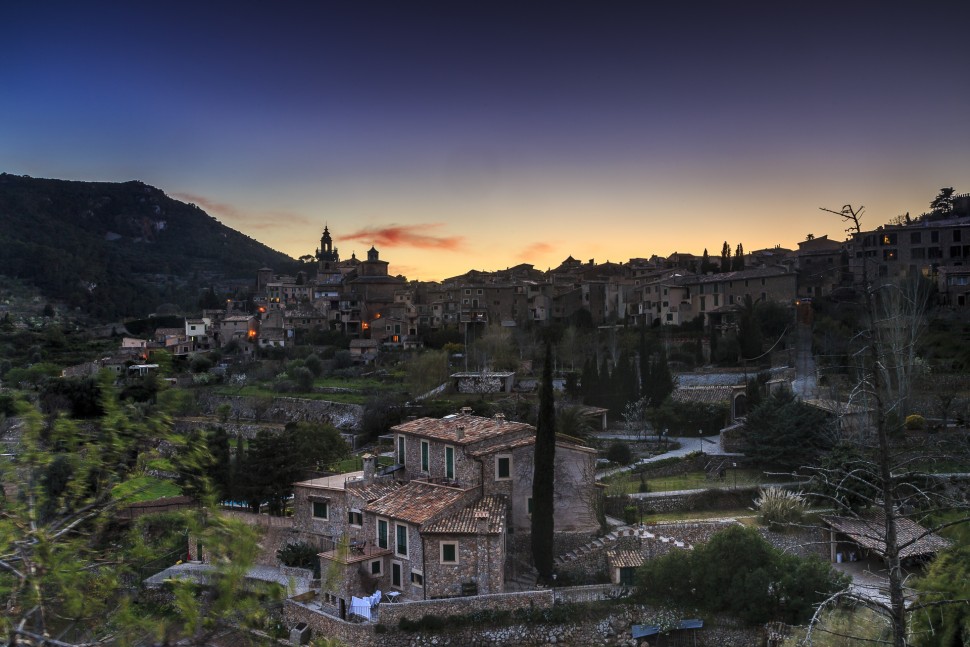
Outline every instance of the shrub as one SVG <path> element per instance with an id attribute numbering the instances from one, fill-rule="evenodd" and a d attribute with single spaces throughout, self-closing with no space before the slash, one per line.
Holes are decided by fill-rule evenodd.
<path id="1" fill-rule="evenodd" d="M 774 487 L 768 487 L 759 490 L 759 496 L 754 502 L 760 513 L 759 518 L 761 522 L 773 527 L 799 522 L 803 517 L 807 507 L 807 503 L 803 494 Z"/>
<path id="2" fill-rule="evenodd" d="M 624 522 L 628 525 L 632 525 L 638 522 L 639 518 L 639 511 L 637 507 L 633 505 L 628 506 L 624 507 L 623 512 Z"/>
<path id="3" fill-rule="evenodd" d="M 910 431 L 923 430 L 926 428 L 926 421 L 924 417 L 918 414 L 911 414 L 905 418 L 905 428 Z"/>
<path id="4" fill-rule="evenodd" d="M 609 448 L 607 452 L 607 459 L 611 462 L 623 465 L 628 465 L 632 460 L 632 452 L 628 444 L 623 442 L 614 442 Z"/>
<path id="5" fill-rule="evenodd" d="M 313 546 L 305 542 L 297 542 L 288 544 L 277 550 L 277 557 L 283 565 L 287 566 L 312 570 L 315 578 L 320 578 L 320 562 L 318 556 L 318 550 Z"/>

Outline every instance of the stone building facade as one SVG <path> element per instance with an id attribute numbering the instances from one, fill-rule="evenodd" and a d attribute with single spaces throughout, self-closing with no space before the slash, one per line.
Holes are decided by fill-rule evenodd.
<path id="1" fill-rule="evenodd" d="M 380 590 L 401 602 L 505 592 L 505 568 L 511 532 L 529 532 L 535 429 L 528 424 L 475 416 L 465 412 L 440 419 L 419 419 L 393 427 L 395 465 L 376 471 L 376 457 L 365 457 L 364 471 L 295 483 L 294 524 L 297 536 L 321 548 L 322 610 L 341 618 L 352 616 L 352 597 L 361 598 Z M 594 501 L 600 491 L 595 484 L 595 451 L 562 436 L 557 441 L 555 516 L 558 530 L 591 534 L 598 529 Z"/>

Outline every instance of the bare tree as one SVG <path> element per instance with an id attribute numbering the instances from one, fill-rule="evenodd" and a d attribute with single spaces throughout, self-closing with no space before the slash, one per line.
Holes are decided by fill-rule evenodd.
<path id="1" fill-rule="evenodd" d="M 845 524 L 853 528 L 857 539 L 884 560 L 888 573 L 888 601 L 847 589 L 830 599 L 832 603 L 850 598 L 863 603 L 884 617 L 891 628 L 891 644 L 897 647 L 909 645 L 908 616 L 922 607 L 907 589 L 903 561 L 945 547 L 934 532 L 970 520 L 966 513 L 953 517 L 952 510 L 967 510 L 966 502 L 950 494 L 940 479 L 927 471 L 934 461 L 953 455 L 956 445 L 906 437 L 904 430 L 906 415 L 910 412 L 911 390 L 922 365 L 917 355 L 917 341 L 924 328 L 927 291 L 918 279 L 900 280 L 875 280 L 862 246 L 861 288 L 865 321 L 854 340 L 856 380 L 850 394 L 849 403 L 871 413 L 871 422 L 862 429 L 847 432 L 839 449 L 827 463 L 809 468 L 814 474 L 817 492 L 835 505 Z M 861 209 L 847 205 L 838 211 L 822 209 L 840 216 L 862 245 Z M 940 511 L 950 511 L 950 516 L 940 517 Z"/>

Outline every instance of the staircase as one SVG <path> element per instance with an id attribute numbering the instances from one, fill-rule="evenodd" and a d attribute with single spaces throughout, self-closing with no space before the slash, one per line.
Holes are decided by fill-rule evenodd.
<path id="1" fill-rule="evenodd" d="M 683 542 L 670 537 L 660 536 L 650 532 L 643 526 L 637 527 L 625 526 L 616 529 L 604 536 L 593 540 L 578 548 L 556 557 L 554 563 L 557 567 L 565 565 L 590 553 L 612 547 L 622 538 L 632 538 L 644 541 L 655 541 L 672 545 L 678 548 L 692 550 L 692 546 Z"/>

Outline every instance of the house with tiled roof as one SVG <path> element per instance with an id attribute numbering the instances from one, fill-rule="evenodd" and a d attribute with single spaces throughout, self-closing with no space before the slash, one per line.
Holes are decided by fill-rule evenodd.
<path id="1" fill-rule="evenodd" d="M 403 601 L 505 592 L 506 553 L 512 534 L 527 535 L 531 527 L 533 462 L 535 447 L 535 428 L 525 423 L 475 416 L 466 411 L 439 419 L 423 418 L 393 426 L 394 464 L 377 471 L 375 456 L 364 456 L 364 471 L 295 483 L 294 528 L 298 537 L 320 547 L 323 610 L 343 618 L 351 614 L 352 598 L 362 599 L 379 590 Z M 559 436 L 556 443 L 555 514 L 557 532 L 595 533 L 599 526 L 596 518 L 595 451 L 574 438 Z"/>

